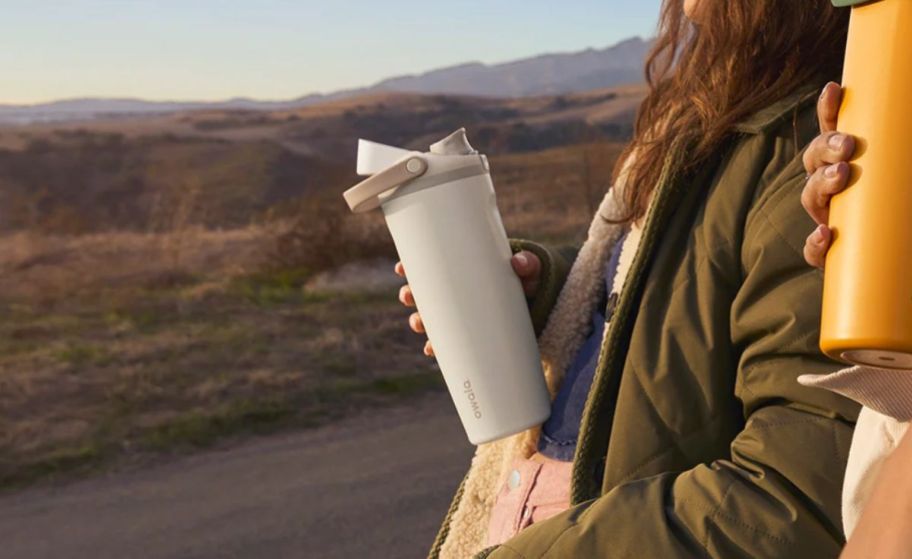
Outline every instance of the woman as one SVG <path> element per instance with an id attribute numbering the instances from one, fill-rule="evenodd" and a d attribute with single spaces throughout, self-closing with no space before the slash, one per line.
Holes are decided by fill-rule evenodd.
<path id="1" fill-rule="evenodd" d="M 829 0 L 665 0 L 655 49 L 646 67 L 650 91 L 639 112 L 635 136 L 615 174 L 615 184 L 602 203 L 576 256 L 529 241 L 514 240 L 514 265 L 528 293 L 548 382 L 555 399 L 547 424 L 511 438 L 479 447 L 430 554 L 440 558 L 636 557 L 824 557 L 837 555 L 843 542 L 839 516 L 839 491 L 858 405 L 835 394 L 800 386 L 798 375 L 830 373 L 838 368 L 817 349 L 822 276 L 805 264 L 801 248 L 812 223 L 798 201 L 805 177 L 800 151 L 817 133 L 814 102 L 823 84 L 840 76 L 848 13 L 831 7 Z M 417 314 L 409 318 L 414 330 L 424 330 Z M 414 303 L 406 286 L 400 296 L 408 306 Z"/>

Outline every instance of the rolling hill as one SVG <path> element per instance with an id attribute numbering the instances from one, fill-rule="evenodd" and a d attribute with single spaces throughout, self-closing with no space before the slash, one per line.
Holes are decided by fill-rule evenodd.
<path id="1" fill-rule="evenodd" d="M 438 69 L 415 75 L 394 77 L 366 87 L 321 94 L 309 94 L 292 100 L 268 101 L 240 98 L 214 102 L 157 102 L 138 99 L 114 99 L 94 98 L 66 100 L 36 105 L 0 105 L 0 124 L 22 124 L 122 117 L 126 115 L 153 115 L 198 110 L 246 110 L 269 111 L 284 110 L 385 92 L 482 96 L 487 97 L 521 97 L 564 94 L 642 82 L 642 66 L 652 41 L 632 38 L 602 49 L 590 49 L 569 53 L 548 54 L 497 64 L 474 62 Z"/>
<path id="2" fill-rule="evenodd" d="M 213 228 L 243 227 L 264 214 L 305 196 L 340 191 L 357 180 L 353 171 L 358 137 L 420 150 L 454 130 L 465 125 L 475 146 L 492 156 L 531 153 L 560 146 L 625 140 L 631 133 L 634 112 L 645 91 L 641 85 L 570 94 L 506 99 L 464 96 L 379 93 L 289 110 L 263 111 L 211 110 L 87 122 L 49 123 L 0 129 L 0 231 L 28 229 L 60 233 L 83 233 L 115 230 L 162 231 L 189 224 Z"/>

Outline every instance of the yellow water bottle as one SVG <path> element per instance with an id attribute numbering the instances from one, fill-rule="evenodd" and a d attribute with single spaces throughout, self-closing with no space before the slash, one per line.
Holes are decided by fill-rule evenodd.
<path id="1" fill-rule="evenodd" d="M 838 123 L 839 130 L 856 138 L 856 153 L 852 161 L 849 188 L 832 199 L 829 224 L 834 233 L 833 243 L 826 260 L 821 335 L 821 349 L 832 358 L 850 363 L 888 368 L 912 368 L 912 165 L 912 149 L 903 139 L 912 129 L 912 0 L 833 0 L 834 5 L 852 7 L 843 80 L 844 96 Z"/>

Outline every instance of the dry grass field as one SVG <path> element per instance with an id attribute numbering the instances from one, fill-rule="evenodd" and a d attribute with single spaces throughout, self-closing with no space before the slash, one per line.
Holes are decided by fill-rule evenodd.
<path id="1" fill-rule="evenodd" d="M 430 363 L 420 354 L 418 341 L 403 327 L 402 313 L 394 306 L 395 289 L 388 281 L 384 290 L 341 293 L 305 289 L 295 271 L 261 271 L 261 257 L 271 240 L 262 230 L 250 230 L 215 233 L 198 232 L 179 242 L 167 235 L 106 234 L 80 239 L 36 238 L 21 234 L 0 240 L 0 292 L 0 418 L 0 486 L 12 486 L 66 470 L 95 467 L 115 456 L 206 445 L 221 436 L 290 424 L 307 425 L 344 413 L 348 407 L 438 386 Z M 169 244 L 182 242 L 184 253 L 175 267 Z M 383 266 L 390 277 L 392 262 Z"/>
<path id="2" fill-rule="evenodd" d="M 249 224 L 220 230 L 181 218 L 153 232 L 115 230 L 74 235 L 25 228 L 0 235 L 0 488 L 12 488 L 44 478 L 89 471 L 111 464 L 207 445 L 229 436 L 329 421 L 353 408 L 379 404 L 442 386 L 433 362 L 422 355 L 423 339 L 407 330 L 407 311 L 396 300 L 398 282 L 391 269 L 396 257 L 380 216 L 349 216 L 339 195 L 346 184 L 338 184 L 321 196 L 309 196 Z M 559 243 L 580 242 L 594 210 L 607 187 L 610 170 L 621 148 L 617 142 L 594 142 L 537 151 L 499 155 L 492 158 L 499 203 L 509 235 Z"/>

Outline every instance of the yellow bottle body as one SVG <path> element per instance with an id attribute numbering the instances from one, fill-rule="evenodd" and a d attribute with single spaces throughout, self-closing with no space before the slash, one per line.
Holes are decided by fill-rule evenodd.
<path id="1" fill-rule="evenodd" d="M 845 90 L 839 117 L 839 130 L 856 137 L 857 147 L 848 189 L 832 199 L 829 225 L 834 230 L 834 240 L 826 260 L 821 333 L 821 349 L 832 358 L 852 363 L 890 368 L 912 368 L 912 149 L 907 138 L 912 132 L 912 0 L 882 0 L 854 7 L 852 11 L 843 83 Z"/>

